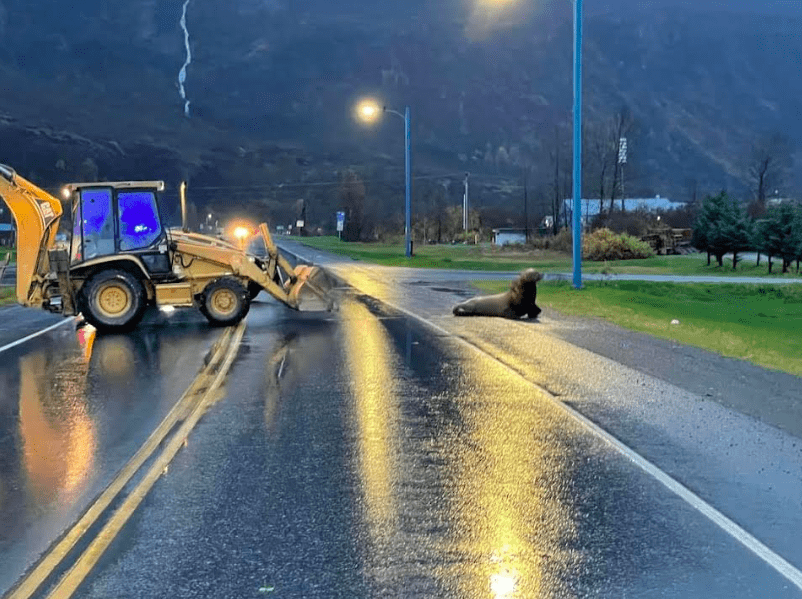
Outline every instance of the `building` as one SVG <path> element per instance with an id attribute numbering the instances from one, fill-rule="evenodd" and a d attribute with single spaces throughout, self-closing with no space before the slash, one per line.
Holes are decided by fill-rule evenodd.
<path id="1" fill-rule="evenodd" d="M 658 210 L 670 210 L 684 206 L 683 202 L 676 202 L 658 195 L 653 198 L 625 198 L 624 202 L 627 213 L 639 210 L 644 210 L 648 212 L 654 212 Z M 581 199 L 582 210 L 581 219 L 583 223 L 587 224 L 593 218 L 599 214 L 600 206 L 600 201 L 597 199 Z M 573 212 L 573 199 L 566 199 L 564 202 L 564 212 L 570 224 Z M 621 199 L 619 198 L 615 200 L 615 208 L 620 211 Z M 609 209 L 609 200 L 604 200 L 605 210 Z"/>
<path id="2" fill-rule="evenodd" d="M 522 228 L 506 228 L 502 229 L 493 229 L 493 244 L 499 246 L 514 244 L 525 244 L 527 240 L 526 237 L 526 231 Z"/>

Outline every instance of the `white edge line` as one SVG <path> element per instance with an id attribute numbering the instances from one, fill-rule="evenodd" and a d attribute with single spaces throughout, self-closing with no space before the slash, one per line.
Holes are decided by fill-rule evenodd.
<path id="1" fill-rule="evenodd" d="M 47 333 L 57 328 L 69 323 L 74 323 L 74 319 L 70 318 L 67 318 L 59 322 L 46 328 L 36 332 L 18 340 L 8 344 L 0 348 L 0 353 L 6 351 L 22 344 L 37 337 Z"/>
<path id="2" fill-rule="evenodd" d="M 386 305 L 417 320 L 451 338 L 496 361 L 534 387 L 547 397 L 550 402 L 592 433 L 598 436 L 643 471 L 655 479 L 756 555 L 802 591 L 802 572 L 736 523 L 700 497 L 605 430 L 568 405 L 561 401 L 544 389 L 490 354 L 462 338 L 419 315 L 384 300 L 379 300 Z"/>

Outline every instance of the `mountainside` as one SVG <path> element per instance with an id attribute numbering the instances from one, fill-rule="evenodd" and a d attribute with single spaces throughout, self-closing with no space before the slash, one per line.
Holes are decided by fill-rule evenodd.
<path id="1" fill-rule="evenodd" d="M 564 137 L 571 111 L 572 37 L 570 6 L 566 3 L 515 4 L 499 12 L 461 0 L 393 2 L 298 0 L 191 0 L 186 7 L 192 57 L 185 82 L 191 117 L 185 118 L 176 78 L 186 56 L 180 20 L 184 3 L 174 0 L 80 0 L 69 7 L 59 2 L 45 10 L 26 0 L 0 0 L 0 160 L 49 183 L 79 176 L 91 157 L 100 178 L 188 178 L 207 187 L 336 179 L 339 169 L 368 162 L 384 170 L 401 165 L 402 124 L 394 119 L 368 129 L 353 120 L 353 106 L 361 96 L 371 95 L 402 111 L 406 103 L 412 108 L 416 173 L 483 172 L 517 181 L 524 166 L 532 170 L 536 185 L 547 186 L 557 131 Z M 769 1 L 755 14 L 749 1 L 694 3 L 670 0 L 635 9 L 643 3 L 610 0 L 589 12 L 585 24 L 585 117 L 587 123 L 602 122 L 626 106 L 634 124 L 630 139 L 632 191 L 654 192 L 684 200 L 686 181 L 694 179 L 703 191 L 726 187 L 744 193 L 744 159 L 750 143 L 766 131 L 781 130 L 796 147 L 802 142 L 801 12 L 797 2 Z"/>

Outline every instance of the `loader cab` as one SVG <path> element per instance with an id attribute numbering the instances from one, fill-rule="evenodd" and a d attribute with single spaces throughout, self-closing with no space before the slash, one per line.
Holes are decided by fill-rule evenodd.
<path id="1" fill-rule="evenodd" d="M 88 262 L 123 254 L 138 257 L 150 275 L 156 278 L 169 275 L 171 271 L 171 263 L 168 253 L 167 230 L 163 227 L 159 209 L 158 195 L 164 188 L 163 182 L 105 182 L 88 184 L 71 184 L 66 188 L 71 196 L 73 224 L 70 246 L 70 264 L 72 268 Z"/>

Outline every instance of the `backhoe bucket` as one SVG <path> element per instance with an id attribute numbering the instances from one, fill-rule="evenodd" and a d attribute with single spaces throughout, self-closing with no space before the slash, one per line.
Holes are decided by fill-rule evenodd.
<path id="1" fill-rule="evenodd" d="M 0 190 L 0 195 L 10 209 L 17 227 L 17 301 L 28 306 L 39 306 L 41 301 L 42 285 L 50 270 L 48 251 L 53 247 L 62 211 L 62 207 L 60 201 L 15 173 L 10 167 L 0 164 L 0 176 L 4 180 Z"/>
<path id="2" fill-rule="evenodd" d="M 296 306 L 299 311 L 332 311 L 335 307 L 335 303 L 331 295 L 333 284 L 322 268 L 314 266 L 298 265 L 294 270 L 296 282 L 286 281 L 285 287 L 292 305 Z"/>

